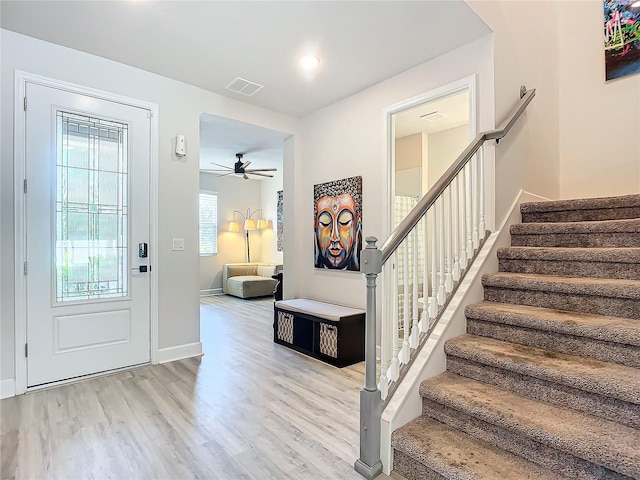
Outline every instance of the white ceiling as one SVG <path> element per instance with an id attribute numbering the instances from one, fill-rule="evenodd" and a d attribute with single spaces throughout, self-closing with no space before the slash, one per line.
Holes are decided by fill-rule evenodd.
<path id="1" fill-rule="evenodd" d="M 200 117 L 200 169 L 220 169 L 211 163 L 212 162 L 232 167 L 237 160 L 234 154 L 242 152 L 245 156 L 243 160 L 252 162 L 249 168 L 282 168 L 283 152 L 283 141 L 290 136 L 289 134 L 242 122 L 210 114 L 203 113 Z M 252 179 L 262 180 L 260 177 L 251 176 Z"/>
<path id="2" fill-rule="evenodd" d="M 462 0 L 394 1 L 166 1 L 144 0 L 109 1 L 1 0 L 0 5 L 0 23 L 3 28 L 93 54 L 178 80 L 233 98 L 295 116 L 301 117 L 489 33 L 489 29 Z M 253 168 L 282 168 L 282 143 L 288 134 L 204 113 L 200 120 L 200 169 L 216 168 L 211 162 L 232 166 L 237 153 L 245 153 Z M 265 86 L 257 94 L 248 97 L 226 90 L 225 86 L 238 76 Z M 298 57 L 309 53 L 319 56 L 322 62 L 314 74 L 303 73 L 297 65 Z"/>
<path id="3" fill-rule="evenodd" d="M 288 114 L 301 117 L 489 33 L 489 29 L 462 0 L 428 1 L 171 1 L 138 0 L 118 1 L 21 1 L 1 0 L 0 5 L 0 23 L 3 28 L 110 59 L 191 84 L 217 93 Z M 249 97 L 227 91 L 224 86 L 238 76 L 265 86 L 255 96 Z M 321 63 L 314 75 L 303 75 L 296 61 L 306 52 L 321 57 Z"/>
<path id="4" fill-rule="evenodd" d="M 468 124 L 469 122 L 469 94 L 467 90 L 457 94 L 427 103 L 409 110 L 398 113 L 395 117 L 395 137 L 399 138 L 421 132 L 431 134 Z M 437 111 L 445 116 L 437 120 L 431 121 L 424 118 L 421 116 Z"/>

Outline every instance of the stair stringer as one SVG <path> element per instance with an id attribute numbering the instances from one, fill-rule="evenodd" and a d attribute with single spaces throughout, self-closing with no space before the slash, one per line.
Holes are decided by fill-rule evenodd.
<path id="1" fill-rule="evenodd" d="M 489 236 L 439 320 L 431 335 L 398 386 L 393 396 L 381 415 L 381 458 L 384 473 L 389 476 L 393 468 L 393 449 L 391 445 L 391 436 L 394 431 L 420 415 L 422 411 L 422 398 L 419 393 L 419 386 L 424 381 L 446 371 L 446 355 L 444 351 L 444 344 L 449 339 L 466 333 L 466 324 L 465 307 L 470 304 L 482 301 L 484 294 L 482 274 L 496 272 L 498 268 L 497 248 L 511 246 L 510 225 L 521 222 L 520 204 L 528 202 L 545 201 L 550 199 L 520 190 L 498 230 Z"/>

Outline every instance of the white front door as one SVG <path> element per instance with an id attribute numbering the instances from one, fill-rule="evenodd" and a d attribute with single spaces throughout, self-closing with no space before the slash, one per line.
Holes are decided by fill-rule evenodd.
<path id="1" fill-rule="evenodd" d="M 25 192 L 27 333 L 27 387 L 148 362 L 150 358 L 150 276 L 147 260 L 137 246 L 148 245 L 150 232 L 149 214 L 150 116 L 148 110 L 55 88 L 27 82 Z"/>

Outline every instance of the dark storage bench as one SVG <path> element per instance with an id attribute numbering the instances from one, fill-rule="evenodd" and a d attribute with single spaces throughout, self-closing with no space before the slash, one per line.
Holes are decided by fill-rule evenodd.
<path id="1" fill-rule="evenodd" d="M 292 300 L 276 301 L 274 307 L 274 342 L 341 368 L 364 360 L 365 312 L 361 310 L 308 299 L 294 299 Z"/>

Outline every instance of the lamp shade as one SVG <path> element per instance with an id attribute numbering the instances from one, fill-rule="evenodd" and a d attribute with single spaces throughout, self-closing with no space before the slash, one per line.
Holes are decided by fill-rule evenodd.
<path id="1" fill-rule="evenodd" d="M 230 221 L 229 223 L 228 230 L 230 232 L 239 232 L 240 230 L 238 222 L 234 221 Z"/>
<path id="2" fill-rule="evenodd" d="M 261 230 L 267 228 L 267 221 L 264 219 L 258 219 L 257 222 L 257 229 Z"/>
<path id="3" fill-rule="evenodd" d="M 254 220 L 252 219 L 246 219 L 244 225 L 244 230 L 247 231 L 254 230 L 256 229 L 256 225 Z"/>

